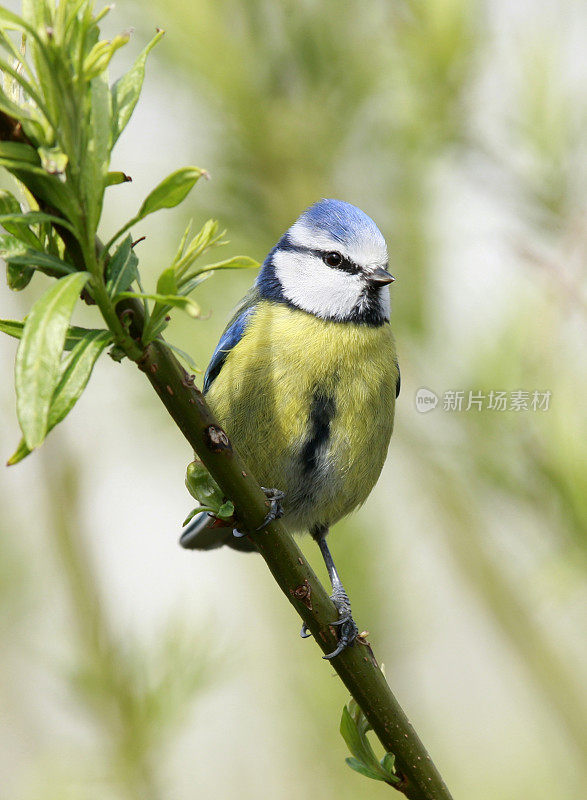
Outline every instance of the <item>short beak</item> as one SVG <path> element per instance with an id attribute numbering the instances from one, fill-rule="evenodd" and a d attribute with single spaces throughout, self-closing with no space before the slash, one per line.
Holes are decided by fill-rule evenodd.
<path id="1" fill-rule="evenodd" d="M 377 288 L 382 287 L 391 283 L 395 280 L 394 276 L 389 273 L 386 269 L 380 267 L 368 274 L 367 279 L 370 284 Z"/>

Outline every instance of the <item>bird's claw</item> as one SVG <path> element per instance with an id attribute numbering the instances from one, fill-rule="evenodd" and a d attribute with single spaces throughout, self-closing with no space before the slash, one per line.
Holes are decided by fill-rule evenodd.
<path id="1" fill-rule="evenodd" d="M 285 496 L 284 492 L 277 489 L 262 487 L 261 488 L 270 502 L 270 508 L 263 522 L 256 530 L 259 531 L 265 528 L 273 521 L 282 517 L 284 512 L 280 502 Z"/>
<path id="2" fill-rule="evenodd" d="M 350 603 L 345 591 L 335 591 L 331 597 L 339 613 L 339 619 L 329 624 L 338 628 L 338 645 L 334 651 L 323 656 L 324 659 L 330 660 L 336 657 L 348 646 L 352 646 L 359 632 L 358 628 L 352 617 Z"/>
<path id="3" fill-rule="evenodd" d="M 301 638 L 308 638 L 312 636 L 312 633 L 310 632 L 308 627 L 304 621 L 300 633 Z"/>

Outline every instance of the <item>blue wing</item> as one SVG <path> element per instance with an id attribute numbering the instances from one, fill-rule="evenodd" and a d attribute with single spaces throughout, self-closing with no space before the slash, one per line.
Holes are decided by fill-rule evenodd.
<path id="1" fill-rule="evenodd" d="M 213 382 L 220 372 L 224 364 L 229 353 L 241 339 L 244 334 L 248 321 L 255 308 L 255 305 L 247 307 L 235 316 L 228 326 L 220 339 L 211 359 L 205 374 L 203 388 L 204 394 L 208 391 Z"/>

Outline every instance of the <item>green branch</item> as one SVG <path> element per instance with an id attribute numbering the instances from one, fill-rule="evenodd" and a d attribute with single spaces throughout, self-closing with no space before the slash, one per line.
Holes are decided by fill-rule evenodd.
<path id="1" fill-rule="evenodd" d="M 147 347 L 138 364 L 181 431 L 227 497 L 233 501 L 241 527 L 247 530 L 282 591 L 310 630 L 325 655 L 336 647 L 336 634 L 330 623 L 338 618 L 337 610 L 298 546 L 282 525 L 277 521 L 257 532 L 267 513 L 267 499 L 210 411 L 201 392 L 193 384 L 193 379 L 183 368 L 163 341 L 155 341 Z M 346 649 L 330 663 L 362 710 L 386 751 L 395 754 L 396 773 L 401 780 L 394 787 L 413 800 L 449 800 L 450 795 L 440 775 L 387 683 L 368 642 L 359 637 L 356 645 Z M 137 304 L 130 309 L 134 316 L 131 333 L 138 337 L 141 325 L 141 307 Z"/>
<path id="2" fill-rule="evenodd" d="M 5 193 L 0 199 L 7 234 L 3 245 L 12 289 L 23 289 L 38 269 L 59 280 L 35 303 L 25 323 L 3 323 L 3 330 L 22 337 L 17 356 L 17 406 L 24 438 L 11 464 L 40 445 L 51 428 L 65 417 L 83 391 L 105 341 L 114 340 L 113 357 L 131 359 L 143 371 L 177 425 L 227 498 L 233 503 L 240 528 L 250 536 L 288 601 L 292 604 L 325 654 L 335 649 L 338 640 L 332 623 L 339 613 L 296 544 L 279 521 L 258 531 L 266 516 L 268 500 L 209 409 L 201 393 L 161 337 L 171 310 L 177 307 L 197 315 L 198 308 L 187 296 L 212 270 L 254 266 L 253 260 L 241 257 L 191 269 L 192 262 L 221 239 L 215 222 L 209 221 L 189 243 L 187 230 L 173 263 L 159 277 L 156 292 L 144 293 L 130 236 L 115 245 L 135 221 L 181 202 L 205 171 L 193 166 L 175 171 L 150 192 L 137 212 L 105 246 L 97 244 L 96 233 L 107 188 L 120 182 L 108 173 L 112 148 L 129 119 L 140 94 L 147 52 L 160 37 L 160 31 L 125 76 L 111 86 L 106 67 L 116 49 L 126 43 L 128 36 L 116 37 L 110 42 L 99 41 L 99 30 L 89 2 L 64 0 L 56 7 L 46 0 L 26 5 L 26 21 L 0 9 L 0 25 L 30 33 L 27 56 L 35 63 L 37 106 L 16 90 L 0 89 L 0 161 L 28 190 L 40 208 L 40 216 L 23 214 L 17 199 Z M 349 760 L 354 769 L 387 782 L 412 800 L 451 800 L 447 788 L 389 687 L 365 638 L 361 637 L 330 662 L 360 708 L 343 714 L 342 730 L 355 758 Z M 81 290 L 84 298 L 97 306 L 108 328 L 105 332 L 67 328 L 77 298 Z M 387 753 L 379 764 L 365 737 L 370 725 Z M 83 341 L 64 355 L 76 332 Z M 51 109 L 50 119 L 39 109 L 41 103 Z"/>

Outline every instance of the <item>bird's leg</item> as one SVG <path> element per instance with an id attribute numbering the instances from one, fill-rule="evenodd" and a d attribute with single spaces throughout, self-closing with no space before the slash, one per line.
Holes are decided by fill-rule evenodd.
<path id="1" fill-rule="evenodd" d="M 338 646 L 333 652 L 322 657 L 329 660 L 340 654 L 346 647 L 352 645 L 358 633 L 358 629 L 352 617 L 350 601 L 342 583 L 326 541 L 328 527 L 322 526 L 316 528 L 311 532 L 321 551 L 330 579 L 333 591 L 331 598 L 339 612 L 339 619 L 330 624 L 334 626 L 339 626 L 338 639 Z M 300 634 L 304 638 L 310 635 L 304 623 Z"/>

